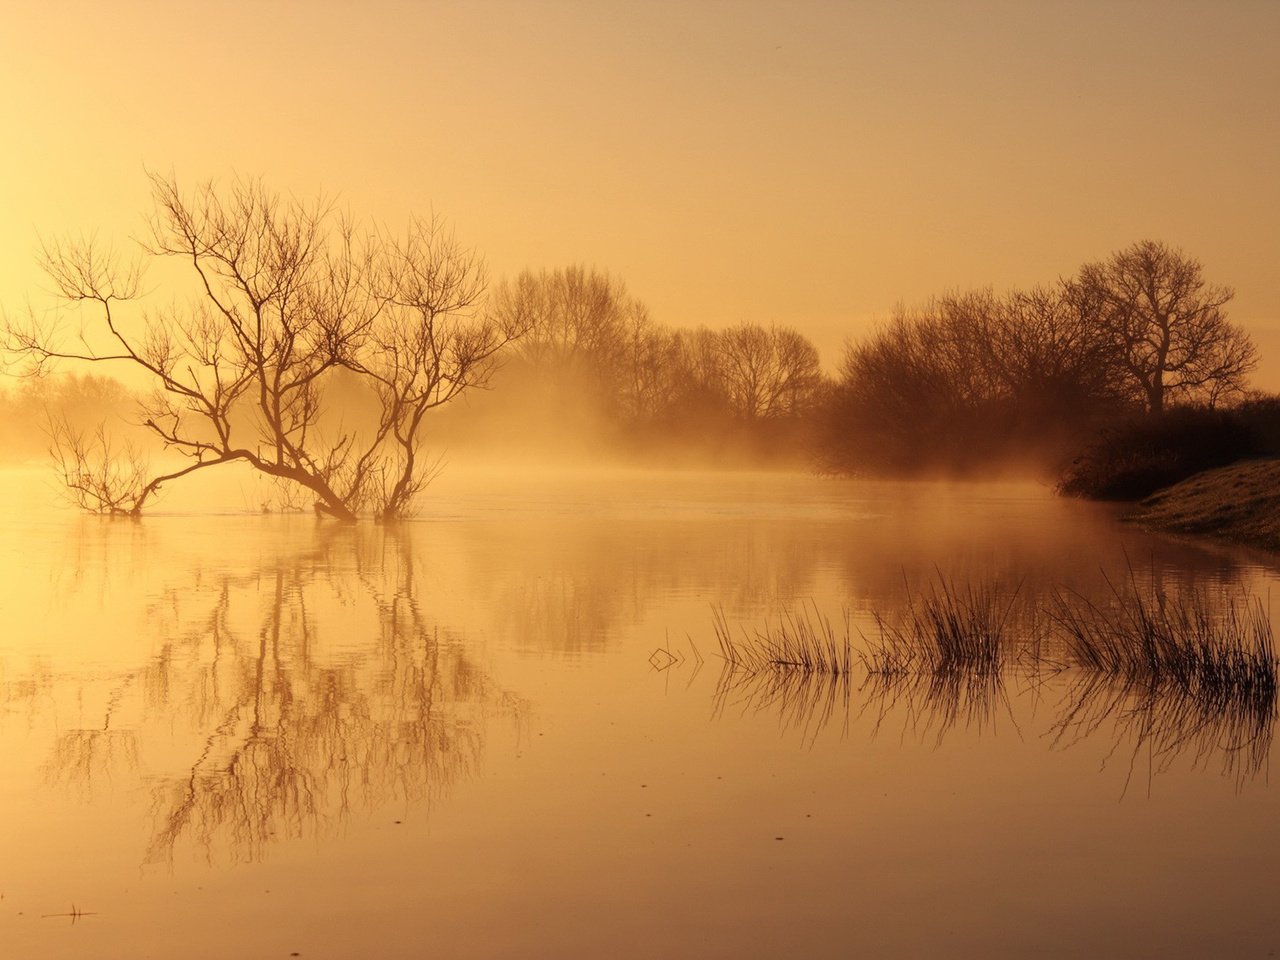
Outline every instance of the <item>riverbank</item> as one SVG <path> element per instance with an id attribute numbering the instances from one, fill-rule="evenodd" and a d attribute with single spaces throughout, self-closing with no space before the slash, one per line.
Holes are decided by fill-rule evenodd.
<path id="1" fill-rule="evenodd" d="M 1125 519 L 1150 529 L 1213 537 L 1280 552 L 1280 459 L 1245 461 L 1200 473 L 1157 492 L 1144 500 Z"/>

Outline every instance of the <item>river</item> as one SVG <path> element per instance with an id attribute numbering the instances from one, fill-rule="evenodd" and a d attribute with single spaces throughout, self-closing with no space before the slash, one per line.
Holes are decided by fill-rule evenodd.
<path id="1" fill-rule="evenodd" d="M 1036 484 L 880 483 L 786 475 L 530 470 L 505 474 L 464 467 L 447 469 L 407 524 L 343 527 L 302 515 L 257 514 L 244 491 L 176 495 L 139 524 L 82 516 L 58 504 L 43 473 L 11 471 L 0 478 L 0 603 L 6 623 L 0 648 L 0 955 L 17 958 L 678 957 L 1265 957 L 1280 949 L 1273 880 L 1280 872 L 1280 796 L 1268 777 L 1274 710 L 1244 734 L 1224 718 L 1092 683 L 1075 668 L 1039 670 L 1014 657 L 994 690 L 954 689 L 893 678 L 740 676 L 720 660 L 716 619 L 745 640 L 792 617 L 831 624 L 860 650 L 932 589 L 992 589 L 1021 612 L 1007 643 L 1025 651 L 1023 613 L 1046 624 L 1057 597 L 1108 603 L 1116 591 L 1270 601 L 1278 569 L 1267 554 L 1148 534 L 1117 521 L 1114 507 L 1061 500 Z"/>

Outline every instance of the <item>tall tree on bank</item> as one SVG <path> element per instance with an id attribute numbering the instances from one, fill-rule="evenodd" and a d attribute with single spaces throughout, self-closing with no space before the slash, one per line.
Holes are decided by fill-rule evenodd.
<path id="1" fill-rule="evenodd" d="M 1247 375 L 1257 364 L 1256 350 L 1247 334 L 1228 321 L 1224 308 L 1234 295 L 1232 288 L 1205 283 L 1200 262 L 1165 244 L 1149 240 L 1136 243 L 1103 261 L 1082 266 L 1076 285 L 1083 298 L 1096 304 L 1100 323 L 1113 340 L 1117 362 L 1152 414 L 1161 414 L 1169 404 L 1177 401 L 1205 402 L 1211 405 L 1242 392 Z"/>
<path id="2" fill-rule="evenodd" d="M 127 365 L 147 378 L 154 390 L 140 412 L 142 425 L 187 463 L 134 481 L 124 496 L 81 503 L 111 513 L 137 514 L 163 485 L 192 473 L 237 461 L 309 493 L 317 511 L 347 521 L 366 511 L 390 519 L 403 513 L 430 473 L 419 454 L 422 415 L 490 377 L 498 350 L 522 332 L 518 322 L 493 319 L 477 312 L 484 286 L 483 264 L 474 252 L 461 246 L 437 219 L 416 221 L 399 237 L 377 227 L 361 231 L 326 204 L 283 200 L 258 181 L 237 180 L 225 188 L 208 182 L 188 196 L 171 177 L 152 176 L 154 208 L 145 254 L 186 264 L 196 294 L 187 305 L 140 311 L 141 264 L 126 262 L 91 239 L 45 245 L 41 262 L 62 298 L 85 308 L 74 331 L 62 317 L 48 323 L 34 315 L 6 325 L 5 347 L 38 371 L 55 362 Z M 361 429 L 323 415 L 326 387 L 341 370 L 355 377 L 377 401 L 374 421 Z M 63 453 L 82 461 L 87 452 L 72 442 Z"/>

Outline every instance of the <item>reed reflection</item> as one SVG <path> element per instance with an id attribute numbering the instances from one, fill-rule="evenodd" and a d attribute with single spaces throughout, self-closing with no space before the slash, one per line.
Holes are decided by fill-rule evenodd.
<path id="1" fill-rule="evenodd" d="M 496 686 L 458 637 L 437 626 L 419 601 L 413 544 L 408 533 L 381 529 L 327 529 L 313 547 L 269 559 L 256 569 L 231 573 L 193 572 L 185 584 L 171 588 L 153 612 L 162 637 L 159 649 L 150 661 L 116 678 L 101 728 L 65 731 L 57 739 L 47 768 L 51 782 L 91 787 L 123 758 L 132 764 L 164 766 L 151 791 L 155 827 L 145 854 L 148 862 L 169 860 L 183 846 L 234 859 L 259 859 L 273 840 L 319 835 L 339 829 L 358 811 L 370 812 L 393 801 L 429 805 L 475 771 L 484 745 L 486 720 L 496 713 L 518 717 L 521 704 Z M 113 713 L 119 709 L 133 710 L 137 731 L 114 729 Z M 163 725 L 176 730 L 173 746 L 156 743 L 148 730 Z M 175 764 L 163 756 L 169 748 L 187 756 Z"/>
<path id="2" fill-rule="evenodd" d="M 1045 738 L 1056 749 L 1103 741 L 1108 758 L 1127 748 L 1130 779 L 1144 754 L 1151 776 L 1170 771 L 1181 757 L 1200 770 L 1214 764 L 1240 787 L 1267 769 L 1277 714 L 1277 663 L 1270 619 L 1261 605 L 1231 590 L 1169 585 L 1147 598 L 1135 577 L 1128 590 L 1111 594 L 1110 603 L 1057 593 L 1028 599 L 1024 606 L 991 585 L 961 589 L 940 581 L 936 589 L 911 601 L 891 620 L 877 614 L 878 632 L 853 638 L 847 619 L 842 634 L 815 608 L 788 613 L 756 630 L 730 627 L 721 611 L 712 614 L 723 667 L 713 695 L 713 714 L 721 717 L 729 707 L 775 715 L 784 730 L 797 731 L 810 743 L 828 726 L 838 725 L 843 735 L 864 719 L 873 739 L 892 726 L 941 744 L 957 728 L 978 735 L 993 734 L 1002 715 L 1021 734 L 1019 718 L 1047 700 L 1054 706 Z"/>
<path id="3" fill-rule="evenodd" d="M 1149 583 L 1145 589 L 1132 577 L 1128 584 L 1113 588 L 1105 603 L 1078 597 L 1055 596 L 1055 615 L 1069 659 L 1080 667 L 1053 733 L 1054 744 L 1063 745 L 1109 730 L 1117 751 L 1130 744 L 1130 778 L 1140 755 L 1146 754 L 1151 775 L 1168 770 L 1179 756 L 1188 755 L 1196 767 L 1220 761 L 1223 773 L 1241 783 L 1257 775 L 1268 762 L 1277 710 L 1277 660 L 1269 614 L 1259 602 L 1238 594 L 1212 593 L 1197 587 L 1174 594 Z"/>
<path id="4" fill-rule="evenodd" d="M 1245 695 L 1215 695 L 1207 691 L 1193 691 L 1165 681 L 1153 684 L 1118 681 L 1111 677 L 1089 674 L 1076 678 L 1068 687 L 1050 732 L 1053 746 L 1064 748 L 1090 738 L 1105 738 L 1113 744 L 1108 756 L 1128 756 L 1127 787 L 1145 756 L 1148 778 L 1168 772 L 1180 758 L 1187 758 L 1193 767 L 1206 768 L 1216 765 L 1223 775 L 1241 786 L 1263 773 L 1268 766 L 1276 718 L 1275 695 L 1261 690 Z"/>

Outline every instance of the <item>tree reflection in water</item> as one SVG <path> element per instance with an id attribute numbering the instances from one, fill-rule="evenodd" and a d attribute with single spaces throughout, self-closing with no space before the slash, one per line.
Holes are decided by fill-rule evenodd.
<path id="1" fill-rule="evenodd" d="M 143 690 L 137 706 L 140 729 L 159 723 L 189 730 L 190 758 L 176 774 L 161 776 L 152 788 L 155 826 L 145 860 L 168 861 L 182 844 L 201 848 L 209 858 L 224 850 L 233 859 L 260 859 L 271 840 L 323 834 L 341 827 L 355 811 L 370 811 L 393 801 L 430 804 L 477 768 L 488 718 L 496 711 L 519 718 L 521 702 L 499 689 L 471 657 L 461 640 L 433 624 L 418 601 L 412 544 L 406 531 L 358 528 L 326 530 L 313 548 L 270 560 L 249 573 L 201 573 L 169 591 L 154 611 L 164 637 L 159 651 L 146 665 L 116 679 L 113 705 Z M 122 759 L 136 765 L 140 753 L 132 731 L 113 729 L 110 708 L 101 729 L 67 731 L 58 737 L 48 766 L 51 781 L 87 786 Z"/>

